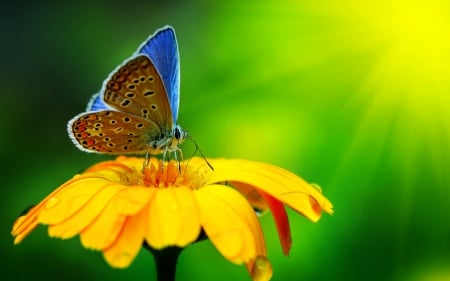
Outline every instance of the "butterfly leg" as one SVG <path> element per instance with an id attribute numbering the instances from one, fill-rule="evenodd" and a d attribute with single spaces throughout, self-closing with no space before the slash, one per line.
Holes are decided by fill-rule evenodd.
<path id="1" fill-rule="evenodd" d="M 147 146 L 147 150 L 146 152 L 144 161 L 143 165 L 142 172 L 144 172 L 144 170 L 147 166 L 148 167 L 150 160 L 150 152 L 151 146 L 149 145 Z"/>
<path id="2" fill-rule="evenodd" d="M 181 162 L 184 161 L 183 153 L 181 149 L 177 148 L 179 149 L 177 149 L 173 151 L 174 153 L 174 157 L 177 163 L 178 168 L 180 175 L 181 173 Z"/>
<path id="3" fill-rule="evenodd" d="M 167 159 L 168 152 L 168 148 L 166 147 L 163 152 L 162 154 L 161 163 L 161 171 L 164 171 L 164 164 Z"/>

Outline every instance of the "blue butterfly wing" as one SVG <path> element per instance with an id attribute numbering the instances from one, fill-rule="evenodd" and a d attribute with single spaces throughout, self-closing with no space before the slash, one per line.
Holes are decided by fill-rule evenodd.
<path id="1" fill-rule="evenodd" d="M 168 97 L 173 119 L 173 124 L 176 124 L 178 114 L 180 93 L 180 68 L 178 48 L 174 29 L 170 26 L 166 26 L 156 31 L 146 42 L 144 42 L 138 50 L 138 53 L 148 55 L 152 61 L 162 78 Z"/>
<path id="2" fill-rule="evenodd" d="M 101 93 L 97 93 L 92 96 L 90 101 L 89 102 L 86 110 L 87 112 L 94 111 L 111 110 L 111 107 L 106 104 L 103 99 L 103 95 Z"/>

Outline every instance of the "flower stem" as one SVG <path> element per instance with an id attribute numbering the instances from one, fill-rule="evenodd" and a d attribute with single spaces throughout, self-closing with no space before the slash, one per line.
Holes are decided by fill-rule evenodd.
<path id="1" fill-rule="evenodd" d="M 149 250 L 152 254 L 154 258 L 156 267 L 157 275 L 157 281 L 175 281 L 175 277 L 176 269 L 178 258 L 183 248 L 175 247 L 169 247 L 159 250 L 157 250 L 145 244 L 145 248 Z"/>

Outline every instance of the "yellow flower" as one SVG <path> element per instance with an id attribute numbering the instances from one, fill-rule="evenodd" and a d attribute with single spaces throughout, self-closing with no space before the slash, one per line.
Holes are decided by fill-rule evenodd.
<path id="1" fill-rule="evenodd" d="M 65 183 L 53 192 L 42 201 L 16 220 L 12 232 L 15 244 L 19 243 L 39 224 L 48 225 L 49 236 L 67 239 L 79 234 L 84 247 L 101 251 L 109 264 L 115 267 L 126 267 L 131 263 L 144 243 L 157 250 L 172 246 L 183 248 L 197 240 L 202 231 L 226 259 L 237 264 L 245 264 L 253 280 L 269 280 L 272 274 L 272 269 L 267 257 L 265 244 L 261 228 L 254 209 L 262 211 L 270 210 L 274 216 L 284 253 L 288 254 L 291 243 L 290 231 L 284 204 L 315 222 L 319 219 L 322 211 L 332 213 L 332 205 L 321 193 L 318 189 L 288 171 L 271 165 L 243 160 L 217 159 L 208 159 L 214 168 L 214 172 L 207 166 L 203 158 L 193 158 L 185 163 L 181 163 L 181 173 L 175 160 L 164 164 L 156 158 L 151 158 L 148 167 L 142 170 L 143 158 L 119 156 L 116 160 L 100 162 Z"/>

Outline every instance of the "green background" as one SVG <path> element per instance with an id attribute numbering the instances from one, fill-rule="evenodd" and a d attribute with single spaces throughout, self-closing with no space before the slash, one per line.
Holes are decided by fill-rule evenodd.
<path id="1" fill-rule="evenodd" d="M 76 149 L 67 136 L 65 123 L 75 115 L 83 111 L 91 95 L 99 90 L 105 77 L 159 27 L 170 23 L 176 29 L 181 59 L 181 100 L 179 124 L 188 130 L 208 157 L 244 158 L 279 165 L 320 186 L 336 208 L 333 216 L 325 215 L 316 225 L 289 210 L 293 236 L 293 247 L 289 257 L 283 257 L 271 215 L 261 217 L 275 280 L 450 280 L 450 8 L 446 1 L 312 1 L 197 1 L 109 1 L 62 3 L 42 1 L 26 4 L 2 4 L 0 21 L 2 62 L 1 67 L 0 153 L 3 164 L 1 170 L 0 272 L 2 280 L 156 280 L 151 255 L 143 250 L 128 269 L 110 269 L 99 253 L 82 248 L 78 238 L 63 240 L 48 238 L 45 227 L 40 227 L 16 247 L 10 233 L 14 220 L 26 207 L 37 202 L 62 183 L 91 164 L 111 157 L 87 154 Z M 208 241 L 187 248 L 182 254 L 176 280 L 249 280 L 245 267 L 228 263 Z M 195 148 L 187 142 L 182 148 L 189 156 Z"/>

